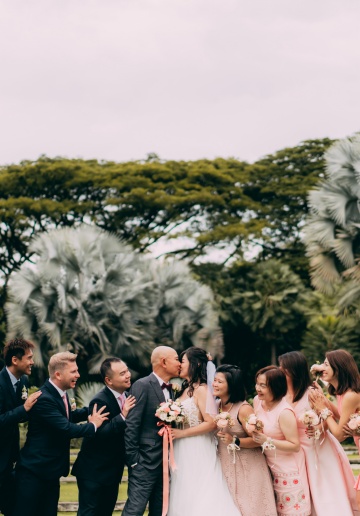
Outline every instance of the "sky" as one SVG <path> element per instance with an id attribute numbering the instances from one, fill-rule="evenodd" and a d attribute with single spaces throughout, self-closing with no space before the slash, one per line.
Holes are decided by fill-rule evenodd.
<path id="1" fill-rule="evenodd" d="M 122 161 L 145 159 L 148 153 L 155 153 L 165 160 L 194 160 L 203 158 L 232 157 L 252 162 L 267 154 L 312 138 L 339 138 L 350 136 L 360 129 L 360 0 L 193 0 L 0 0 L 0 165 L 36 159 L 41 155 L 77 158 Z"/>

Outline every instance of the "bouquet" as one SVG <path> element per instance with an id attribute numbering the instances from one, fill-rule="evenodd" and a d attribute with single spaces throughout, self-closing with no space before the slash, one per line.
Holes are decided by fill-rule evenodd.
<path id="1" fill-rule="evenodd" d="M 317 382 L 321 376 L 323 371 L 324 371 L 324 365 L 318 361 L 310 367 L 310 373 L 315 377 L 315 381 Z"/>
<path id="2" fill-rule="evenodd" d="M 169 400 L 161 403 L 158 407 L 154 415 L 159 418 L 162 422 L 167 423 L 173 423 L 171 422 L 179 423 L 183 423 L 185 420 L 185 414 L 182 406 L 180 401 L 176 400 L 176 401 L 169 399 Z"/>
<path id="3" fill-rule="evenodd" d="M 228 427 L 231 428 L 235 423 L 231 416 L 229 412 L 223 411 L 225 412 L 221 412 L 214 418 L 214 422 L 217 424 L 217 428 L 222 431 Z"/>
<path id="4" fill-rule="evenodd" d="M 355 430 L 356 435 L 360 435 L 360 413 L 353 413 L 355 414 L 351 414 L 348 422 L 348 426 L 351 430 Z"/>
<path id="5" fill-rule="evenodd" d="M 262 432 L 264 425 L 262 421 L 254 414 L 252 414 L 246 418 L 246 428 L 247 432 L 252 433 L 256 431 Z"/>
<path id="6" fill-rule="evenodd" d="M 299 418 L 298 418 L 300 422 L 308 426 L 309 427 L 314 426 L 318 426 L 316 425 L 320 424 L 320 419 L 317 413 L 313 410 L 308 410 L 301 414 Z"/>
<path id="7" fill-rule="evenodd" d="M 309 428 L 316 426 L 320 424 L 321 420 L 318 414 L 313 410 L 309 409 L 300 415 L 298 419 L 301 423 L 305 424 Z M 316 429 L 313 437 L 316 442 L 319 439 L 321 435 L 321 431 L 318 429 Z"/>

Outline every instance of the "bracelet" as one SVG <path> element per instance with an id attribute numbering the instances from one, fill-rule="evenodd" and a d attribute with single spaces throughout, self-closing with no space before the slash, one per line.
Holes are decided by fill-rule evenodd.
<path id="1" fill-rule="evenodd" d="M 319 415 L 322 420 L 322 421 L 326 421 L 328 417 L 333 416 L 333 414 L 330 409 L 326 407 L 327 408 L 325 408 L 321 410 Z"/>
<path id="2" fill-rule="evenodd" d="M 233 438 L 233 442 L 240 450 L 240 439 L 236 436 L 234 436 Z"/>
<path id="3" fill-rule="evenodd" d="M 263 453 L 266 450 L 276 450 L 276 447 L 274 443 L 272 438 L 271 437 L 267 437 L 266 441 L 261 445 Z"/>

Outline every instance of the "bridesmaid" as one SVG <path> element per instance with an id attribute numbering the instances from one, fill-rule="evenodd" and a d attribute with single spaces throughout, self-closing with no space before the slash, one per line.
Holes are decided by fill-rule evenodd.
<path id="1" fill-rule="evenodd" d="M 274 366 L 269 366 L 259 370 L 256 375 L 256 389 L 257 395 L 254 400 L 255 413 L 264 424 L 263 433 L 254 431 L 253 438 L 256 442 L 261 444 L 273 477 L 275 494 L 277 499 L 277 510 L 279 516 L 310 516 L 311 510 L 309 488 L 307 479 L 304 453 L 300 447 L 296 418 L 293 410 L 284 397 L 287 391 L 286 376 L 282 370 Z"/>
<path id="2" fill-rule="evenodd" d="M 267 464 L 260 448 L 246 432 L 246 419 L 255 412 L 245 400 L 246 394 L 241 370 L 237 366 L 229 365 L 222 365 L 217 368 L 213 384 L 214 395 L 219 398 L 219 411 L 229 412 L 235 422 L 234 426 L 218 433 L 219 441 L 218 451 L 223 473 L 234 501 L 243 516 L 261 515 L 266 516 L 276 516 L 277 512 L 271 478 Z M 227 447 L 234 444 L 238 447 L 236 451 L 229 453 Z"/>
<path id="3" fill-rule="evenodd" d="M 334 437 L 326 430 L 317 441 L 307 435 L 307 425 L 299 421 L 299 417 L 306 411 L 311 409 L 308 397 L 310 390 L 311 380 L 307 362 L 303 354 L 297 351 L 292 351 L 279 356 L 278 360 L 281 369 L 285 372 L 287 384 L 286 400 L 292 407 L 296 416 L 301 447 L 304 452 L 311 497 L 317 516 L 328 516 L 334 513 L 343 516 L 353 516 L 353 510 L 357 509 L 354 487 L 354 477 L 348 459 L 342 447 Z"/>
<path id="4" fill-rule="evenodd" d="M 330 402 L 324 395 L 320 387 L 311 391 L 309 398 L 314 408 L 322 417 L 326 422 L 329 429 L 339 442 L 341 442 L 350 435 L 347 426 L 350 415 L 360 411 L 360 374 L 356 362 L 350 353 L 344 350 L 340 349 L 327 352 L 325 360 L 321 367 L 322 372 L 321 379 L 329 383 L 328 392 L 332 395 L 336 395 L 337 401 L 337 406 Z M 360 510 L 360 476 L 355 484 L 358 509 Z M 358 445 L 358 437 L 353 437 L 357 445 Z"/>

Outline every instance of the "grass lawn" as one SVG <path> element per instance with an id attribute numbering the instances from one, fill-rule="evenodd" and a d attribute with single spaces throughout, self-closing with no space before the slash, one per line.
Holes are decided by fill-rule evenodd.
<path id="1" fill-rule="evenodd" d="M 78 501 L 78 490 L 76 482 L 66 482 L 61 483 L 60 492 L 60 501 Z M 118 499 L 121 500 L 126 500 L 127 496 L 127 484 L 125 483 L 120 484 Z M 62 513 L 65 514 L 71 514 L 69 513 Z"/>

